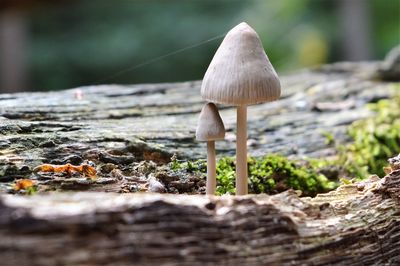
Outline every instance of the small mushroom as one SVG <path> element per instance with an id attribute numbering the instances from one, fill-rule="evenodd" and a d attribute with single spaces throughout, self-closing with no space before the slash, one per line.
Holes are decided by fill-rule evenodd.
<path id="1" fill-rule="evenodd" d="M 215 194 L 216 186 L 216 167 L 215 144 L 215 140 L 224 139 L 225 134 L 225 130 L 223 122 L 220 116 L 217 108 L 215 104 L 211 103 L 208 103 L 204 105 L 200 114 L 199 120 L 196 132 L 196 139 L 200 141 L 207 141 L 207 175 L 206 190 L 206 194 L 211 195 Z"/>
<path id="2" fill-rule="evenodd" d="M 206 72 L 202 83 L 201 92 L 202 97 L 207 101 L 222 104 L 237 106 L 237 137 L 236 160 L 236 195 L 244 195 L 248 193 L 247 176 L 247 148 L 246 144 L 247 134 L 247 105 L 252 105 L 275 100 L 280 97 L 280 81 L 264 50 L 258 35 L 249 25 L 243 22 L 238 25 L 228 32 L 214 56 Z"/>

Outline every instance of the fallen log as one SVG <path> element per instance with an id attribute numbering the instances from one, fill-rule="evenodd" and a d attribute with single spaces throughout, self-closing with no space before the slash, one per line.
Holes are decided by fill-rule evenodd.
<path id="1" fill-rule="evenodd" d="M 301 198 L 292 190 L 272 196 L 264 195 L 210 197 L 200 196 L 135 193 L 137 194 L 91 193 L 55 193 L 30 197 L 6 195 L 0 196 L 0 258 L 3 265 L 400 265 L 400 170 L 394 170 L 383 179 L 373 176 L 362 182 L 341 186 L 334 191 L 311 198 Z"/>
<path id="2" fill-rule="evenodd" d="M 37 179 L 39 190 L 76 190 L 132 192 L 132 182 L 121 181 L 111 175 L 113 169 L 122 170 L 128 175 L 148 175 L 138 170 L 142 161 L 151 161 L 164 166 L 175 153 L 181 159 L 190 160 L 205 158 L 206 149 L 202 143 L 195 140 L 195 130 L 199 113 L 204 103 L 200 96 L 200 81 L 168 84 L 143 84 L 128 86 L 109 85 L 93 86 L 56 92 L 0 94 L 0 192 L 6 193 L 14 180 L 24 178 Z M 374 115 L 364 106 L 368 103 L 391 97 L 398 91 L 398 82 L 392 78 L 387 81 L 387 75 L 396 76 L 397 65 L 385 64 L 385 72 L 380 73 L 382 62 L 350 63 L 337 63 L 310 70 L 304 70 L 288 75 L 281 75 L 283 97 L 276 102 L 249 107 L 248 131 L 249 135 L 248 148 L 250 156 L 259 156 L 275 153 L 297 158 L 325 158 L 336 155 L 337 149 L 327 139 L 325 132 L 331 134 L 337 145 L 349 143 L 347 128 L 352 122 Z M 31 173 L 41 163 L 60 165 L 70 163 L 78 166 L 86 160 L 96 163 L 98 180 L 91 182 L 77 178 L 66 178 L 62 176 L 52 180 L 48 177 L 38 178 Z M 235 155 L 235 137 L 236 115 L 235 108 L 225 107 L 220 110 L 227 132 L 225 141 L 216 142 L 217 156 Z M 183 192 L 197 191 L 196 181 Z"/>
<path id="3" fill-rule="evenodd" d="M 163 191 L 162 184 L 153 178 L 157 167 L 165 165 L 174 154 L 183 159 L 205 158 L 205 147 L 194 140 L 194 130 L 199 112 L 203 103 L 199 95 L 199 82 L 121 86 L 112 85 L 94 86 L 58 92 L 6 94 L 0 95 L 0 265 L 279 265 L 400 265 L 400 169 L 393 167 L 382 180 L 375 176 L 360 183 L 343 185 L 334 191 L 311 198 L 300 197 L 294 190 L 271 196 L 263 195 L 208 197 L 197 195 L 176 195 L 143 193 L 121 194 L 104 192 L 134 192 L 133 184 L 148 185 L 148 179 L 157 182 L 153 189 Z M 373 115 L 364 107 L 367 103 L 390 97 L 398 90 L 398 59 L 382 66 L 381 62 L 359 63 L 338 63 L 281 77 L 284 95 L 280 101 L 249 108 L 249 153 L 255 156 L 270 153 L 279 153 L 293 157 L 326 157 L 336 154 L 335 148 L 327 142 L 322 132 L 332 132 L 337 143 L 347 143 L 346 127 L 352 122 Z M 96 163 L 97 179 L 91 180 L 84 177 L 43 173 L 39 176 L 34 170 L 41 163 L 81 165 L 86 159 Z M 220 110 L 227 129 L 227 141 L 217 145 L 218 155 L 233 155 L 235 115 L 233 107 Z M 6 195 L 15 179 L 29 178 L 39 186 L 38 194 L 33 196 Z M 178 192 L 195 193 L 203 180 L 194 178 L 183 183 L 179 176 L 157 176 L 182 187 Z M 59 193 L 65 191 L 92 191 Z"/>

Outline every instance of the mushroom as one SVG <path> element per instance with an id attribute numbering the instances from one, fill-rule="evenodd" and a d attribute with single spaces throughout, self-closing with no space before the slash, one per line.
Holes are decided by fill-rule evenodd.
<path id="1" fill-rule="evenodd" d="M 280 97 L 280 81 L 264 50 L 258 35 L 248 24 L 243 22 L 238 25 L 228 32 L 214 56 L 205 74 L 201 88 L 201 95 L 206 101 L 222 104 L 237 106 L 237 137 L 236 160 L 236 195 L 244 195 L 248 193 L 247 178 L 247 147 L 246 143 L 247 135 L 247 105 L 252 105 L 275 100 Z"/>
<path id="2" fill-rule="evenodd" d="M 220 116 L 217 108 L 215 104 L 211 103 L 206 103 L 203 107 L 199 117 L 198 125 L 196 131 L 196 139 L 200 141 L 207 141 L 207 175 L 206 190 L 206 194 L 211 195 L 215 194 L 216 186 L 216 167 L 215 144 L 215 140 L 224 139 L 225 134 L 225 130 L 223 122 Z"/>

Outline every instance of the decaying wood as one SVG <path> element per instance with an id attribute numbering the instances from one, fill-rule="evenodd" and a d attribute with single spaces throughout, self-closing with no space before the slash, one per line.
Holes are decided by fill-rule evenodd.
<path id="1" fill-rule="evenodd" d="M 195 130 L 199 113 L 204 103 L 200 96 L 200 81 L 169 84 L 154 84 L 127 86 L 108 85 L 88 87 L 57 92 L 8 94 L 0 94 L 0 192 L 6 192 L 15 179 L 28 178 L 37 180 L 41 190 L 81 190 L 127 192 L 136 191 L 137 185 L 125 178 L 119 179 L 112 175 L 112 169 L 122 170 L 128 176 L 148 177 L 149 172 L 138 171 L 143 160 L 160 164 L 168 162 L 173 154 L 183 159 L 206 158 L 206 148 L 204 143 L 195 140 Z M 281 75 L 283 97 L 279 101 L 248 107 L 248 154 L 255 156 L 277 153 L 293 157 L 329 157 L 336 153 L 335 145 L 326 141 L 325 133 L 330 132 L 338 145 L 348 142 L 347 126 L 354 121 L 373 115 L 365 106 L 367 103 L 390 97 L 398 90 L 396 56 L 392 56 L 387 65 L 380 62 L 362 63 L 338 63 L 311 70 L 305 70 L 289 75 Z M 78 176 L 71 178 L 63 176 L 46 175 L 38 176 L 32 174 L 33 169 L 43 163 L 59 165 L 68 163 L 79 165 L 86 160 L 93 161 L 97 166 L 98 179 L 91 182 Z M 235 108 L 223 106 L 220 112 L 226 127 L 226 140 L 217 142 L 216 147 L 218 156 L 235 154 L 235 139 L 236 115 Z M 200 182 L 186 179 L 185 188 L 177 186 L 167 192 L 199 192 Z"/>
<path id="2" fill-rule="evenodd" d="M 0 259 L 3 265 L 332 265 L 400 265 L 400 170 L 395 170 L 383 179 L 373 177 L 360 183 L 340 186 L 337 190 L 311 198 L 299 198 L 293 190 L 272 196 L 263 195 L 238 197 L 232 196 L 215 197 L 140 193 L 132 194 L 95 193 L 62 193 L 29 197 L 6 195 L 0 196 Z"/>
<path id="3" fill-rule="evenodd" d="M 361 183 L 341 186 L 335 191 L 312 198 L 300 198 L 293 190 L 272 196 L 263 195 L 210 197 L 198 195 L 180 195 L 141 193 L 121 194 L 104 192 L 130 192 L 145 191 L 179 193 L 201 193 L 206 183 L 201 177 L 172 175 L 167 171 L 156 172 L 176 153 L 180 158 L 190 159 L 205 158 L 205 146 L 195 140 L 194 133 L 198 115 L 204 102 L 200 99 L 199 82 L 126 86 L 104 85 L 57 92 L 8 94 L 0 94 L 0 265 L 267 265 L 400 265 L 400 181 L 399 158 L 390 161 L 392 167 L 385 170 L 388 174 L 384 179 L 373 177 Z M 335 154 L 335 149 L 324 137 L 325 132 L 333 133 L 336 143 L 347 143 L 346 127 L 352 122 L 372 115 L 364 104 L 390 97 L 398 90 L 400 56 L 395 56 L 386 63 L 338 63 L 281 77 L 283 97 L 277 102 L 249 107 L 249 153 L 256 156 L 268 153 L 279 153 L 294 157 L 326 157 Z M 60 173 L 34 173 L 34 168 L 43 163 L 58 165 L 69 164 L 78 166 L 88 159 L 97 165 L 97 179 L 88 179 L 78 174 L 64 175 Z M 220 111 L 227 130 L 227 140 L 217 143 L 218 155 L 234 155 L 235 108 L 225 108 Z M 38 186 L 40 192 L 34 196 L 6 195 L 15 179 L 28 178 Z M 59 193 L 66 190 L 91 191 Z"/>

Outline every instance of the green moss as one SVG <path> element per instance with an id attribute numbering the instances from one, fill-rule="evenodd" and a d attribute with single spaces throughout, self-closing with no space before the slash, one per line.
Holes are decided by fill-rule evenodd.
<path id="1" fill-rule="evenodd" d="M 285 157 L 278 155 L 269 155 L 262 158 L 257 158 L 249 157 L 248 162 L 249 193 L 266 193 L 271 194 L 280 192 L 291 188 L 302 191 L 303 195 L 309 196 L 313 196 L 319 193 L 328 191 L 336 187 L 336 183 L 328 180 L 323 174 L 318 173 L 317 169 L 310 164 L 302 165 L 299 161 L 290 160 Z M 224 157 L 219 160 L 217 164 L 217 194 L 235 194 L 235 173 L 236 169 L 234 159 L 230 157 Z M 193 173 L 199 173 L 205 175 L 206 171 L 206 165 L 204 160 L 192 162 L 184 162 L 180 163 L 175 161 L 171 163 L 171 169 L 176 170 L 185 171 Z"/>
<path id="2" fill-rule="evenodd" d="M 178 171 L 182 170 L 187 172 L 190 173 L 206 173 L 207 169 L 207 167 L 206 160 L 188 161 L 184 161 L 180 162 L 174 158 L 173 159 L 169 165 L 170 169 L 173 170 Z"/>
<path id="3" fill-rule="evenodd" d="M 339 176 L 342 181 L 353 179 L 363 179 L 374 173 L 382 178 L 384 175 L 383 167 L 387 165 L 387 159 L 396 155 L 400 152 L 400 94 L 391 99 L 381 100 L 376 103 L 370 104 L 367 107 L 377 114 L 369 118 L 357 121 L 351 124 L 348 129 L 348 134 L 353 140 L 351 144 L 337 146 L 338 154 L 336 158 L 331 160 L 311 159 L 310 162 L 317 169 L 334 166 L 339 168 Z M 323 133 L 329 144 L 333 143 L 331 134 Z"/>
<path id="4" fill-rule="evenodd" d="M 283 191 L 290 188 L 302 191 L 303 195 L 312 196 L 316 195 L 318 193 L 325 192 L 336 187 L 336 183 L 328 180 L 324 175 L 319 173 L 317 169 L 310 164 L 301 163 L 297 161 L 286 159 L 288 158 L 278 155 L 269 155 L 259 159 L 253 158 L 249 159 L 249 169 L 250 189 L 252 193 L 274 193 Z"/>
<path id="5" fill-rule="evenodd" d="M 235 174 L 236 169 L 235 165 L 234 158 L 230 157 L 224 157 L 219 160 L 216 167 L 217 171 L 217 186 L 216 190 L 218 195 L 226 194 L 226 193 L 230 194 L 234 194 L 235 192 L 235 184 L 236 172 Z"/>
<path id="6" fill-rule="evenodd" d="M 341 163 L 348 166 L 353 165 L 352 174 L 359 178 L 363 178 L 369 174 L 376 174 L 380 176 L 384 176 L 383 167 L 387 165 L 387 159 L 396 155 L 400 152 L 400 94 L 392 99 L 384 100 L 368 105 L 370 109 L 376 112 L 376 116 L 367 119 L 354 122 L 350 127 L 348 131 L 354 142 L 341 149 L 339 158 Z"/>
<path id="7" fill-rule="evenodd" d="M 335 143 L 335 139 L 332 133 L 328 132 L 323 132 L 322 134 L 325 138 L 325 144 L 327 145 L 331 145 Z"/>
<path id="8" fill-rule="evenodd" d="M 33 186 L 26 189 L 26 195 L 34 195 L 36 194 L 38 190 L 37 186 Z"/>

